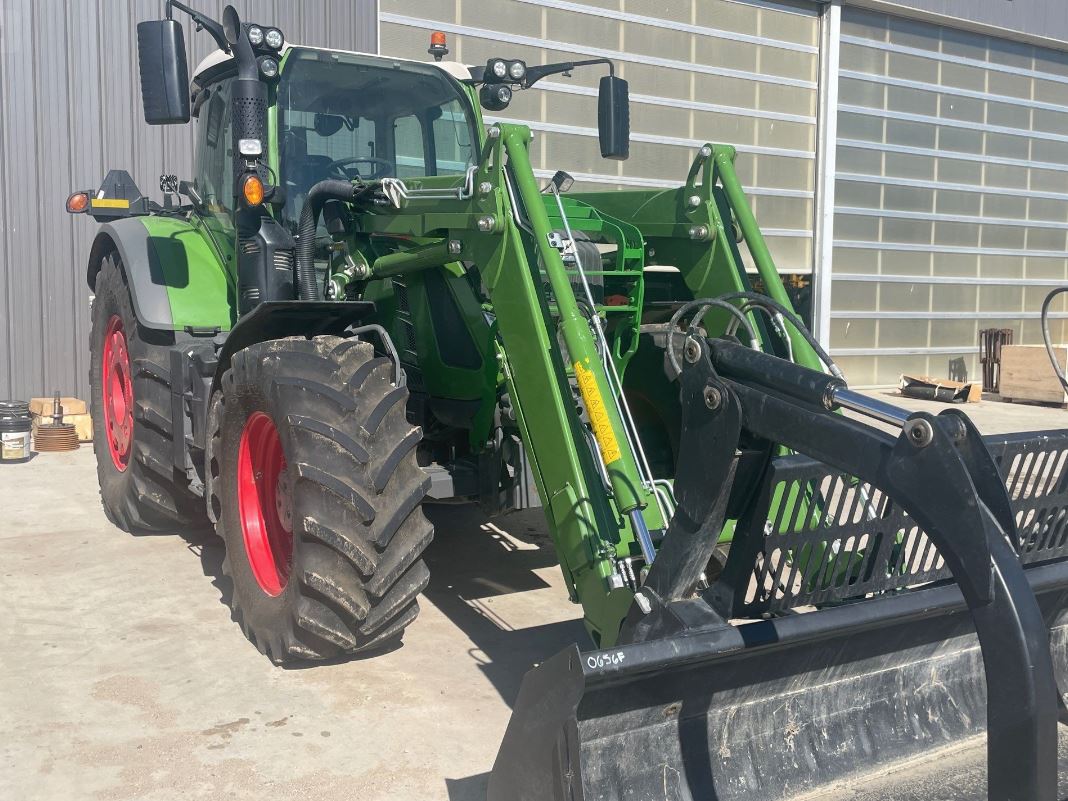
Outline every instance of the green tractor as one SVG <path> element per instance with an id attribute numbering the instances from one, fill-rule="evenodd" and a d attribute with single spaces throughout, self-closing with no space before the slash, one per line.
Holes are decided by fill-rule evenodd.
<path id="1" fill-rule="evenodd" d="M 144 119 L 152 125 L 195 123 L 196 175 L 161 177 L 162 203 L 146 199 L 125 171 L 112 170 L 99 189 L 71 194 L 67 207 L 102 222 L 89 256 L 88 283 L 93 292 L 92 401 L 101 496 L 107 516 L 122 529 L 163 531 L 212 524 L 224 542 L 234 615 L 248 638 L 276 663 L 372 652 L 397 641 L 414 618 L 429 574 L 420 556 L 434 535 L 421 504 L 450 499 L 477 503 L 489 515 L 542 506 L 572 601 L 580 604 L 593 649 L 569 648 L 527 674 L 490 780 L 491 799 L 787 799 L 863 777 L 887 763 L 916 759 L 987 732 L 989 798 L 1054 801 L 1059 690 L 1067 685 L 1068 479 L 1061 478 L 1066 432 L 983 439 L 961 412 L 910 413 L 855 392 L 794 312 L 735 172 L 733 147 L 705 144 L 676 189 L 577 193 L 565 171 L 540 186 L 531 167 L 527 126 L 483 123 L 481 109 L 498 112 L 546 76 L 598 68 L 600 153 L 611 160 L 628 157 L 628 86 L 606 59 L 537 65 L 499 56 L 473 68 L 449 61 L 443 35 L 433 35 L 428 63 L 291 45 L 276 27 L 246 23 L 228 6 L 221 24 L 170 0 L 165 19 L 137 25 Z M 183 31 L 172 11 L 186 12 L 219 46 L 188 81 Z M 746 259 L 764 290 L 752 291 Z"/>

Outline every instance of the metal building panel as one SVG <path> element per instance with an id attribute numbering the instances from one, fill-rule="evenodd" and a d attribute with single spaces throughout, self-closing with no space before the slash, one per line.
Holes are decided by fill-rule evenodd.
<path id="1" fill-rule="evenodd" d="M 8 379 L 10 387 L 30 389 L 43 386 L 42 328 L 40 286 L 52 276 L 41 269 L 42 261 L 37 251 L 36 236 L 42 203 L 46 195 L 38 185 L 35 125 L 35 110 L 37 91 L 26 91 L 35 85 L 36 58 L 32 51 L 33 31 L 33 4 L 24 0 L 3 6 L 4 47 L 0 57 L 0 70 L 4 76 L 5 94 L 4 112 L 1 120 L 5 159 L 5 183 L 0 189 L 5 214 L 3 266 L 8 295 L 5 317 L 5 340 Z M 4 396 L 13 395 L 12 390 L 5 387 Z"/>
<path id="2" fill-rule="evenodd" d="M 884 0 L 883 10 L 889 10 L 885 6 L 899 6 L 901 12 L 916 11 L 964 20 L 980 25 L 991 26 L 1007 33 L 1020 33 L 1027 36 L 1068 42 L 1068 15 L 1062 2 L 1047 0 L 1015 0 L 1011 2 L 977 2 L 973 0 Z M 870 2 L 856 2 L 857 6 L 874 5 Z"/>
<path id="3" fill-rule="evenodd" d="M 71 190 L 97 187 L 110 167 L 129 169 L 142 191 L 157 199 L 159 174 L 167 172 L 191 179 L 193 170 L 193 130 L 182 126 L 147 127 L 142 118 L 136 51 L 136 22 L 162 17 L 164 3 L 135 0 L 3 0 L 0 4 L 0 106 L 0 312 L 0 398 L 27 398 L 58 390 L 88 399 L 89 293 L 85 283 L 85 268 L 96 226 L 91 219 L 66 215 L 62 204 Z M 237 0 L 235 4 L 244 19 L 278 25 L 292 42 L 374 52 L 377 48 L 377 10 L 375 0 L 317 0 L 299 3 L 282 0 Z M 190 72 L 215 46 L 209 35 L 195 33 L 185 14 L 174 14 L 185 26 Z M 226 0 L 202 0 L 193 6 L 220 20 Z"/>

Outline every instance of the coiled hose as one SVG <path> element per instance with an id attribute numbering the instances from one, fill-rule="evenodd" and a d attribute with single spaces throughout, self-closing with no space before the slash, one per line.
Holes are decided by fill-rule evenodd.
<path id="1" fill-rule="evenodd" d="M 319 214 L 324 203 L 329 200 L 351 202 L 364 187 L 360 185 L 337 179 L 328 179 L 316 183 L 309 191 L 304 203 L 298 223 L 298 239 L 295 251 L 296 257 L 296 280 L 299 300 L 321 300 L 320 289 L 315 275 L 314 258 L 315 234 L 318 223 Z"/>
<path id="2" fill-rule="evenodd" d="M 1053 350 L 1048 324 L 1048 318 L 1049 308 L 1053 299 L 1058 295 L 1068 291 L 1068 287 L 1059 287 L 1052 290 L 1044 299 L 1041 310 L 1041 330 L 1046 351 L 1054 371 L 1064 390 L 1068 393 L 1068 378 L 1058 362 L 1056 355 Z"/>

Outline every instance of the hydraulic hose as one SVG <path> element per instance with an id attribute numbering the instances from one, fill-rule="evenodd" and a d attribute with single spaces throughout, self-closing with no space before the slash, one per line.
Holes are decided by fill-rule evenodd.
<path id="1" fill-rule="evenodd" d="M 324 203 L 329 200 L 351 202 L 359 191 L 364 188 L 360 185 L 337 179 L 328 179 L 316 183 L 310 190 L 305 200 L 299 220 L 298 229 L 298 239 L 296 247 L 296 275 L 299 300 L 321 300 L 319 288 L 315 273 L 314 260 L 315 233 L 317 229 L 319 214 Z"/>
<path id="2" fill-rule="evenodd" d="M 843 378 L 842 372 L 827 352 L 820 344 L 797 315 L 787 307 L 772 298 L 758 293 L 745 291 L 739 291 L 719 296 L 721 300 L 728 301 L 738 299 L 745 299 L 757 305 L 761 305 L 782 315 L 808 343 L 833 376 Z"/>
<path id="3" fill-rule="evenodd" d="M 717 307 L 729 312 L 744 326 L 755 346 L 758 341 L 752 327 L 741 310 L 728 301 L 745 300 L 749 305 L 762 307 L 766 311 L 776 313 L 789 322 L 808 343 L 821 361 L 825 364 L 831 375 L 844 380 L 844 375 L 830 356 L 811 333 L 797 315 L 784 305 L 769 297 L 755 292 L 739 291 L 722 295 L 715 298 L 702 298 L 687 302 L 674 313 L 670 326 L 669 342 L 673 340 L 675 329 L 680 319 L 694 308 L 702 308 L 698 316 L 703 316 L 708 309 Z M 669 346 L 668 355 L 672 365 L 677 371 L 681 371 L 673 347 Z"/>
<path id="4" fill-rule="evenodd" d="M 1046 351 L 1054 371 L 1064 390 L 1068 393 L 1068 378 L 1059 364 L 1053 349 L 1048 324 L 1048 318 L 1049 308 L 1053 299 L 1058 295 L 1068 291 L 1068 287 L 1059 287 L 1052 290 L 1044 299 L 1041 310 L 1041 330 Z"/>
<path id="5" fill-rule="evenodd" d="M 670 321 L 669 326 L 668 358 L 676 374 L 681 373 L 681 369 L 674 346 L 678 325 L 682 317 L 696 309 L 700 309 L 691 322 L 691 327 L 712 308 L 720 308 L 732 315 L 746 330 L 753 347 L 757 347 L 759 343 L 755 330 L 740 309 L 727 302 L 722 298 L 703 298 L 687 302 L 675 311 Z"/>

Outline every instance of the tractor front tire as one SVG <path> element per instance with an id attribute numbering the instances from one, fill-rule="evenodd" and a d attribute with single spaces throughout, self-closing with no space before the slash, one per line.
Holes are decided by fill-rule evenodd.
<path id="1" fill-rule="evenodd" d="M 189 490 L 186 478 L 172 464 L 172 431 L 170 413 L 169 353 L 174 334 L 142 328 L 136 318 L 127 281 L 119 255 L 113 252 L 106 256 L 96 278 L 90 344 L 91 410 L 100 494 L 105 514 L 117 527 L 130 532 L 172 532 L 209 526 L 203 501 Z"/>
<path id="2" fill-rule="evenodd" d="M 393 363 L 387 358 L 376 358 L 369 343 L 333 337 L 279 339 L 255 344 L 235 354 L 212 404 L 211 508 L 226 550 L 222 571 L 232 579 L 231 608 L 245 635 L 275 663 L 325 659 L 380 649 L 397 641 L 418 613 L 417 595 L 427 586 L 429 575 L 421 556 L 434 533 L 420 506 L 430 481 L 417 464 L 415 450 L 422 433 L 405 419 L 407 390 L 393 382 Z"/>

